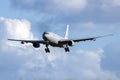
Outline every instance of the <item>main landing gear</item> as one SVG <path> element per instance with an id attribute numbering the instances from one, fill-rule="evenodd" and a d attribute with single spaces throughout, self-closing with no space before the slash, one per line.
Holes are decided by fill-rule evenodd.
<path id="1" fill-rule="evenodd" d="M 51 53 L 50 52 L 49 48 L 45 48 L 45 52 L 47 53 Z"/>
<path id="2" fill-rule="evenodd" d="M 69 47 L 64 48 L 65 50 L 65 52 L 70 52 Z"/>
<path id="3" fill-rule="evenodd" d="M 48 43 L 46 43 L 45 53 L 46 51 L 46 53 L 50 53 L 50 49 L 48 47 Z"/>

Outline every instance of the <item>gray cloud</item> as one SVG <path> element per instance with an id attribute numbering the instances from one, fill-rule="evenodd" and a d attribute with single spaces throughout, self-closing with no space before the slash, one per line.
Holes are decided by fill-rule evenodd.
<path id="1" fill-rule="evenodd" d="M 75 0 L 73 4 L 72 0 L 71 2 L 67 0 L 54 0 L 50 1 L 42 0 L 11 0 L 12 6 L 16 8 L 17 7 L 19 7 L 21 9 L 34 12 L 40 14 L 38 13 L 42 13 L 47 16 L 48 15 L 54 15 L 56 18 L 53 20 L 52 18 L 52 21 L 57 21 L 55 22 L 61 23 L 59 22 L 64 23 L 78 23 L 87 22 L 104 23 L 118 23 L 120 21 L 120 17 L 118 16 L 120 13 L 119 8 L 120 6 L 116 4 L 115 3 L 113 4 L 114 0 L 100 1 L 102 0 L 95 1 L 97 0 Z M 110 6 L 112 5 L 117 5 L 118 6 Z M 80 5 L 81 4 L 83 5 Z"/>
<path id="2" fill-rule="evenodd" d="M 40 38 L 42 33 L 45 31 L 51 31 L 61 33 L 61 29 L 65 29 L 67 23 L 68 25 L 69 23 L 71 30 L 73 30 L 77 31 L 72 34 L 77 34 L 80 32 L 85 31 L 83 32 L 87 31 L 89 32 L 88 34 L 92 32 L 94 34 L 93 32 L 95 32 L 99 30 L 102 30 L 98 32 L 100 32 L 104 31 L 106 34 L 111 33 L 117 32 L 115 31 L 119 29 L 118 25 L 119 27 L 120 23 L 119 25 L 120 18 L 119 15 L 120 13 L 119 6 L 115 7 L 111 7 L 107 4 L 112 1 L 110 0 L 105 1 L 97 0 L 99 1 L 93 0 L 86 0 L 84 6 L 80 8 L 76 8 L 81 6 L 75 6 L 76 9 L 72 8 L 72 9 L 67 7 L 67 8 L 65 7 L 65 3 L 69 0 L 53 0 L 49 1 L 45 0 L 11 0 L 11 3 L 12 7 L 16 9 L 24 12 L 27 13 L 29 12 L 32 13 L 30 16 L 32 24 L 31 24 L 32 26 L 31 27 L 34 32 L 34 34 Z M 64 5 L 64 6 L 57 5 L 55 4 L 61 3 L 61 5 Z M 103 8 L 105 4 L 106 5 L 108 6 L 106 8 Z M 75 0 L 75 2 L 76 4 L 78 0 Z M 73 4 L 71 7 L 74 6 Z M 64 34 L 63 32 L 62 36 Z M 85 0 L 81 0 L 83 1 Z M 86 32 L 85 34 L 87 34 Z M 99 33 L 98 35 L 100 35 Z M 64 10 L 61 10 L 62 9 Z M 33 16 L 35 17 L 32 17 Z"/>
<path id="3" fill-rule="evenodd" d="M 82 10 L 86 5 L 86 0 L 82 1 L 84 0 L 73 0 L 75 1 L 71 0 L 73 1 L 65 0 L 50 0 L 52 1 L 44 0 L 12 0 L 12 5 L 16 7 L 17 5 L 18 8 L 30 10 L 36 11 L 40 12 L 38 11 L 42 12 L 40 11 L 44 12 L 49 13 L 57 13 L 62 12 L 60 13 L 64 13 L 68 12 L 66 13 L 71 12 L 72 14 L 72 11 L 76 10 L 74 11 Z"/>

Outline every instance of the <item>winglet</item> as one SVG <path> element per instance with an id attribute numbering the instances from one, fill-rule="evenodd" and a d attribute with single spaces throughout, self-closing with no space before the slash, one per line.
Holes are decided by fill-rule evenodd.
<path id="1" fill-rule="evenodd" d="M 69 31 L 69 25 L 67 25 L 65 36 L 65 37 L 63 38 L 68 39 Z"/>

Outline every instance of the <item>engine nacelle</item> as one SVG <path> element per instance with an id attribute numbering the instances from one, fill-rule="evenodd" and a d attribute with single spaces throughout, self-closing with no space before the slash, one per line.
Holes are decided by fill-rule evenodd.
<path id="1" fill-rule="evenodd" d="M 71 46 L 75 45 L 74 44 L 74 41 L 70 40 L 72 41 L 68 41 L 68 45 Z"/>
<path id="2" fill-rule="evenodd" d="M 24 44 L 24 41 L 21 41 L 21 44 Z"/>
<path id="3" fill-rule="evenodd" d="M 33 47 L 35 48 L 39 48 L 40 46 L 40 44 L 38 43 L 33 43 Z"/>

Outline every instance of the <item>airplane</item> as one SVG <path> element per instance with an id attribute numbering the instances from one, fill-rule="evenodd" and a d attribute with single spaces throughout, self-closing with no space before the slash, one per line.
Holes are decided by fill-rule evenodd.
<path id="1" fill-rule="evenodd" d="M 69 31 L 69 25 L 67 25 L 66 32 L 64 37 L 62 37 L 52 32 L 44 32 L 42 35 L 43 40 L 21 40 L 13 39 L 9 39 L 7 40 L 14 41 L 18 41 L 22 43 L 20 44 L 28 43 L 32 43 L 33 47 L 35 48 L 39 48 L 40 46 L 40 44 L 44 44 L 46 46 L 45 51 L 46 53 L 50 53 L 49 45 L 53 47 L 57 47 L 64 48 L 65 52 L 70 52 L 69 46 L 74 46 L 74 43 L 84 41 L 90 41 L 88 40 L 93 41 L 97 40 L 96 39 L 104 37 L 113 35 L 114 34 L 110 34 L 102 36 L 91 37 L 85 38 L 72 39 L 68 39 Z"/>

